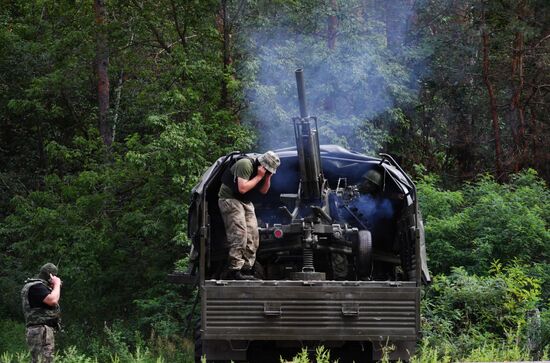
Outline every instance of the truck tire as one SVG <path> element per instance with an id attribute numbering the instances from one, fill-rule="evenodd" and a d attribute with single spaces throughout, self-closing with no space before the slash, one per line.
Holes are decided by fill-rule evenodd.
<path id="1" fill-rule="evenodd" d="M 372 237 L 370 231 L 366 230 L 360 230 L 358 234 L 357 248 L 356 257 L 356 267 L 358 278 L 361 279 L 368 278 L 372 271 L 372 262 L 373 258 L 372 245 Z"/>
<path id="2" fill-rule="evenodd" d="M 194 334 L 194 359 L 195 363 L 201 363 L 203 354 L 203 343 L 201 331 L 201 320 L 199 319 L 196 324 Z M 208 363 L 228 363 L 231 361 L 223 360 L 212 360 L 206 359 L 205 362 Z"/>

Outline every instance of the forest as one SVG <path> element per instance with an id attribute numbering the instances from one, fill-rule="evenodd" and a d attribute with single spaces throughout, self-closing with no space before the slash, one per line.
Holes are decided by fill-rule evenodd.
<path id="1" fill-rule="evenodd" d="M 391 154 L 416 182 L 425 225 L 428 263 L 434 281 L 424 288 L 422 298 L 422 333 L 415 362 L 485 361 L 550 359 L 550 189 L 550 2 L 544 0 L 43 0 L 2 0 L 0 4 L 0 288 L 0 363 L 28 361 L 20 292 L 26 278 L 36 275 L 41 265 L 51 261 L 59 267 L 62 286 L 63 329 L 56 337 L 57 362 L 193 362 L 194 291 L 167 282 L 168 273 L 187 268 L 190 243 L 186 231 L 190 192 L 206 168 L 221 156 L 235 150 L 261 152 L 295 145 L 291 119 L 299 114 L 293 77 L 295 68 L 304 68 L 310 112 L 318 117 L 321 144 L 336 144 L 368 155 Z M 320 351 L 317 362 L 330 362 L 327 352 Z M 301 354 L 295 362 L 309 361 Z"/>

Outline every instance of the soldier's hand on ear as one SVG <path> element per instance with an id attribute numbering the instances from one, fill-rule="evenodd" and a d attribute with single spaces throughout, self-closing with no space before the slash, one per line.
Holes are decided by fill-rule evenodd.
<path id="1" fill-rule="evenodd" d="M 261 164 L 259 167 L 258 165 L 257 174 L 258 176 L 262 177 L 266 174 L 266 170 Z"/>
<path id="2" fill-rule="evenodd" d="M 50 283 L 51 283 L 53 287 L 60 286 L 61 288 L 62 283 L 61 279 L 58 277 L 54 275 L 50 274 Z"/>

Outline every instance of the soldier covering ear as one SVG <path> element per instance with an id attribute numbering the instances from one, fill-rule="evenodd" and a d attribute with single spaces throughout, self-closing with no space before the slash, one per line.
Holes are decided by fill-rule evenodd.
<path id="1" fill-rule="evenodd" d="M 227 240 L 229 245 L 228 270 L 224 274 L 224 278 L 244 280 L 254 280 L 253 272 L 256 256 L 256 252 L 259 246 L 259 235 L 254 206 L 250 199 L 251 192 L 255 190 L 262 194 L 266 194 L 270 188 L 271 178 L 280 164 L 280 158 L 272 151 L 268 151 L 254 160 L 247 157 L 242 158 L 224 172 L 222 176 L 222 183 L 218 195 L 218 205 L 225 225 Z"/>
<path id="2" fill-rule="evenodd" d="M 50 279 L 50 275 L 58 276 L 58 268 L 52 263 L 46 263 L 46 264 L 42 266 L 38 275 L 38 278 L 47 281 L 51 280 Z"/>
<path id="3" fill-rule="evenodd" d="M 60 317 L 60 308 L 58 303 L 60 298 L 60 293 L 62 282 L 57 276 L 58 270 L 56 266 L 50 262 L 42 266 L 37 276 L 26 280 L 21 292 L 22 306 L 25 318 L 26 332 L 26 339 L 31 355 L 31 363 L 36 363 L 40 361 L 46 363 L 53 362 L 53 357 L 55 342 L 54 335 L 54 331 L 59 329 Z"/>

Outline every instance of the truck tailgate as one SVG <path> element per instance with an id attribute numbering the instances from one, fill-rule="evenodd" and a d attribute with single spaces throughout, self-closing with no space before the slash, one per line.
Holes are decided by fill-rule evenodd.
<path id="1" fill-rule="evenodd" d="M 203 339 L 225 340 L 361 340 L 382 341 L 387 339 L 394 340 L 416 340 L 419 332 L 419 300 L 420 290 L 414 282 L 334 281 L 247 281 L 207 280 L 202 287 L 202 329 Z"/>

